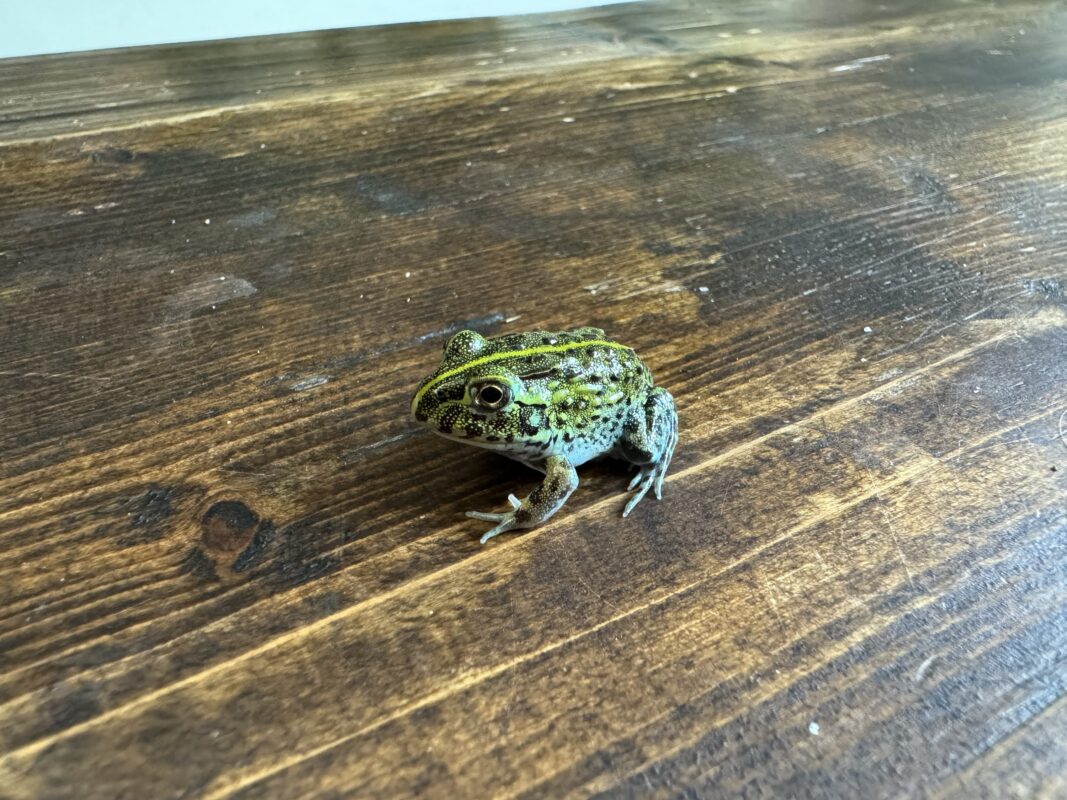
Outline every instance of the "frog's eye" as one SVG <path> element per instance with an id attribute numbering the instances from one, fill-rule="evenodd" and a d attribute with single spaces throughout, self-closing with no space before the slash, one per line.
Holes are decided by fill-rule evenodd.
<path id="1" fill-rule="evenodd" d="M 487 345 L 487 340 L 477 332 L 470 330 L 461 330 L 453 335 L 445 342 L 444 349 L 447 354 L 459 356 L 469 356 L 479 352 Z"/>
<path id="2" fill-rule="evenodd" d="M 497 411 L 507 406 L 511 399 L 511 388 L 506 384 L 495 381 L 488 381 L 472 385 L 470 389 L 473 403 L 477 406 L 488 411 Z"/>

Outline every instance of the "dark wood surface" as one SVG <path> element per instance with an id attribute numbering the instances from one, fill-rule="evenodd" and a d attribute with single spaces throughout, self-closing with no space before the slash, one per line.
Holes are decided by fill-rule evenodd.
<path id="1" fill-rule="evenodd" d="M 646 3 L 554 16 L 361 30 L 0 61 L 0 798 L 329 797 L 1067 797 L 1067 11 L 1061 3 L 843 3 L 765 0 L 748 4 Z M 635 347 L 678 401 L 682 436 L 664 498 L 620 519 L 627 473 L 609 462 L 587 466 L 568 506 L 544 528 L 478 545 L 484 525 L 461 516 L 532 488 L 538 476 L 497 456 L 431 437 L 408 420 L 408 397 L 455 329 L 495 332 L 597 325 Z"/>

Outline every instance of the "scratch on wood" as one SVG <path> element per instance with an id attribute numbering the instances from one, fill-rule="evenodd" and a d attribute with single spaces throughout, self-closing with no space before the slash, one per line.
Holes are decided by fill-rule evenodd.
<path id="1" fill-rule="evenodd" d="M 932 666 L 940 656 L 935 655 L 927 658 L 919 665 L 913 677 L 914 682 L 918 683 L 922 681 Z"/>
<path id="2" fill-rule="evenodd" d="M 0 375 L 5 376 L 29 378 L 63 379 L 80 381 L 101 382 L 109 382 L 112 378 L 105 376 L 96 376 L 67 373 L 38 372 L 34 371 L 0 371 Z"/>

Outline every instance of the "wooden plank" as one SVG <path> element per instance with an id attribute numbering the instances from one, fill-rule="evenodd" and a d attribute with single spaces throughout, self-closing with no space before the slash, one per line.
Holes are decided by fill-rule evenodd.
<path id="1" fill-rule="evenodd" d="M 517 796 L 956 795 L 981 782 L 1019 796 L 1059 792 L 1056 726 L 1067 680 L 1064 472 L 1067 368 L 1065 140 L 1063 10 L 1059 4 L 893 6 L 834 13 L 770 2 L 735 9 L 647 3 L 521 21 L 478 21 L 1 62 L 0 173 L 17 191 L 0 196 L 0 781 L 9 796 Z M 514 464 L 422 434 L 407 417 L 407 398 L 451 332 L 470 326 L 488 333 L 596 324 L 635 347 L 678 400 L 683 435 L 665 497 L 620 520 L 622 471 L 610 463 L 590 465 L 567 508 L 542 529 L 480 547 L 464 509 L 490 509 L 537 480 Z M 181 90 L 159 102 L 133 75 L 184 74 Z"/>
<path id="2" fill-rule="evenodd" d="M 945 787 L 945 795 L 968 795 L 982 797 L 1002 797 L 1023 798 L 1039 796 L 1050 797 L 1064 794 L 1067 771 L 1067 759 L 1062 732 L 1067 724 L 1067 705 L 1062 696 L 1059 700 L 1034 717 L 1027 726 L 1014 732 L 1007 740 L 991 748 Z"/>

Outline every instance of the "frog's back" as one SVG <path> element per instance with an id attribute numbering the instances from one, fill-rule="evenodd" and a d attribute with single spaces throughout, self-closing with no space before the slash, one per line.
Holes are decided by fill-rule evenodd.
<path id="1" fill-rule="evenodd" d="M 526 378 L 528 387 L 536 384 L 545 403 L 544 414 L 535 416 L 541 429 L 536 437 L 544 444 L 539 457 L 563 455 L 575 466 L 613 451 L 620 439 L 629 414 L 644 402 L 653 384 L 651 374 L 630 347 L 607 338 L 601 329 L 581 328 L 576 330 L 556 332 L 540 331 L 500 336 L 490 340 L 496 353 L 513 353 L 507 360 L 509 369 Z"/>
<path id="2" fill-rule="evenodd" d="M 608 338 L 601 329 L 588 327 L 570 331 L 534 331 L 503 335 L 489 338 L 479 361 L 493 365 L 487 369 L 502 369 L 517 375 L 537 375 L 550 372 L 560 372 L 559 377 L 581 370 L 599 376 L 605 384 L 614 379 L 609 362 L 639 361 L 631 348 Z"/>

